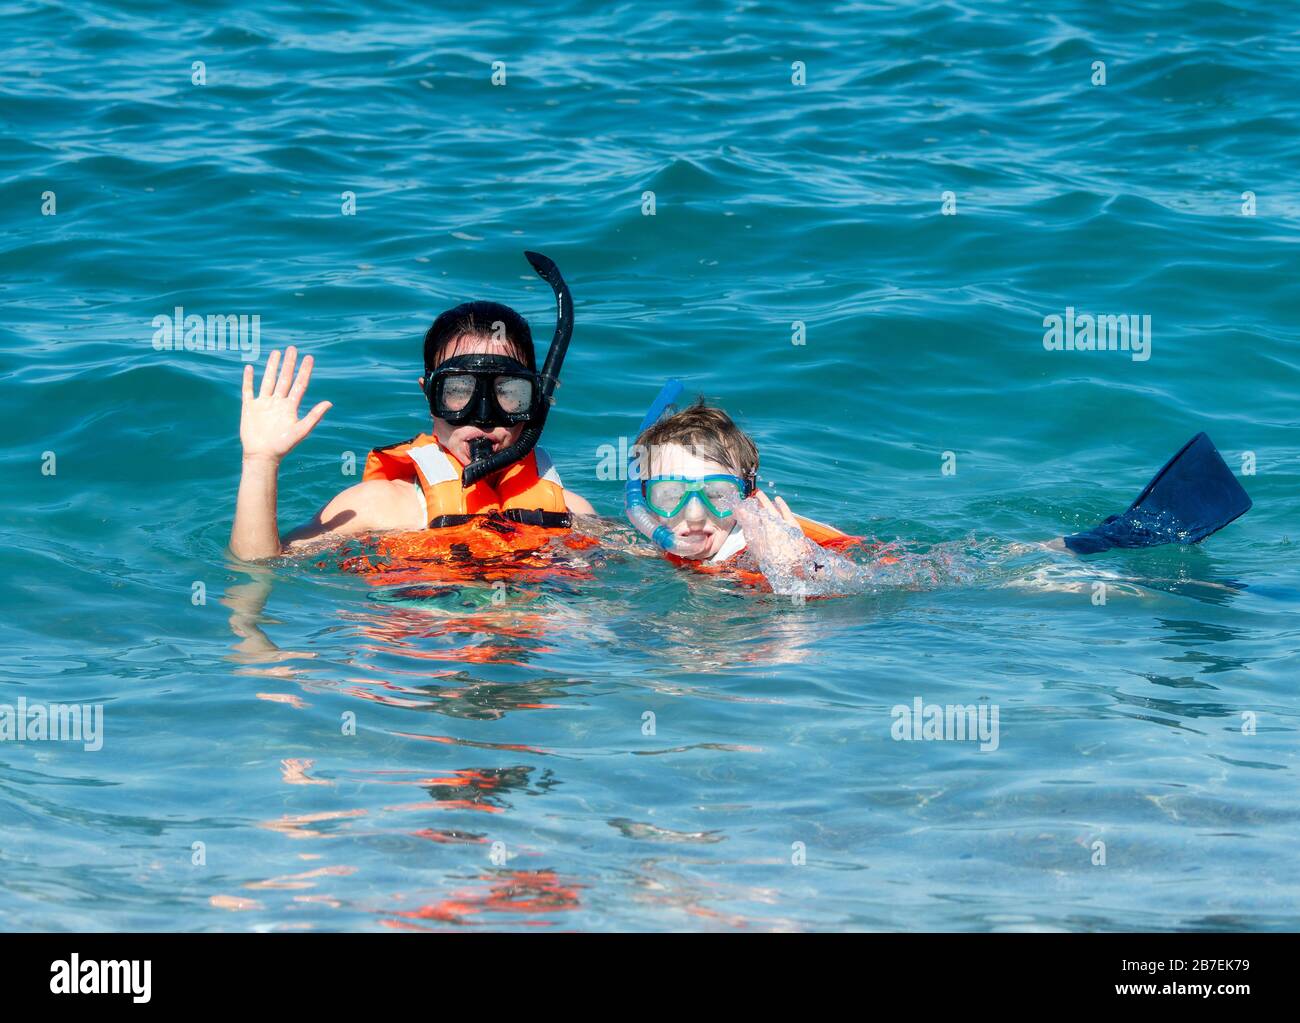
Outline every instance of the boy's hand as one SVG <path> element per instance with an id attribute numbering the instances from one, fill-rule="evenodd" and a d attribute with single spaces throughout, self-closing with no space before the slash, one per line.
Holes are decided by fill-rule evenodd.
<path id="1" fill-rule="evenodd" d="M 294 346 L 286 348 L 283 366 L 280 366 L 280 350 L 273 350 L 269 356 L 257 398 L 253 394 L 253 366 L 246 366 L 243 373 L 240 436 L 245 460 L 262 459 L 277 463 L 315 427 L 332 404 L 327 401 L 316 404 L 304 418 L 298 419 L 298 408 L 310 379 L 313 362 L 312 356 L 305 357 L 295 379 L 293 372 L 297 354 Z"/>
<path id="2" fill-rule="evenodd" d="M 774 515 L 778 515 L 787 524 L 800 529 L 798 520 L 791 511 L 784 499 L 778 496 L 774 503 L 762 490 L 756 490 L 754 494 L 760 505 L 764 510 Z"/>
<path id="3" fill-rule="evenodd" d="M 817 564 L 817 553 L 820 549 L 804 535 L 798 521 L 784 500 L 779 497 L 773 502 L 763 491 L 756 491 L 753 496 L 762 511 L 745 514 L 742 521 L 748 546 L 758 559 L 761 570 L 774 587 L 787 587 L 799 580 L 806 580 Z M 777 592 L 796 592 L 778 588 Z"/>
<path id="4" fill-rule="evenodd" d="M 774 503 L 761 489 L 753 495 L 762 509 L 774 518 L 794 530 L 793 535 L 773 528 L 765 531 L 765 545 L 767 556 L 775 563 L 784 563 L 791 575 L 800 578 L 804 576 L 803 563 L 809 551 L 810 541 L 806 540 L 796 518 L 784 500 L 778 496 Z"/>

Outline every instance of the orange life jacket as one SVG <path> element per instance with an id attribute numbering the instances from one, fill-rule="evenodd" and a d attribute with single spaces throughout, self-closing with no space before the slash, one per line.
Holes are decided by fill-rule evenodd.
<path id="1" fill-rule="evenodd" d="M 426 584 L 484 583 L 502 579 L 518 585 L 558 578 L 588 580 L 593 577 L 587 568 L 570 563 L 568 552 L 580 551 L 598 545 L 596 538 L 560 530 L 511 522 L 495 515 L 470 516 L 466 523 L 416 532 L 386 534 L 376 540 L 372 551 L 343 558 L 337 567 L 364 576 L 375 586 Z"/>
<path id="2" fill-rule="evenodd" d="M 832 541 L 844 539 L 852 540 L 856 539 L 829 525 L 799 516 L 795 516 L 804 535 L 809 539 L 821 546 L 832 546 Z"/>
<path id="3" fill-rule="evenodd" d="M 461 482 L 462 464 L 431 435 L 421 434 L 413 439 L 371 451 L 364 467 L 363 480 L 409 480 L 418 487 L 426 505 L 426 528 L 413 532 L 388 533 L 378 538 L 372 553 L 345 558 L 341 568 L 369 576 L 377 586 L 397 583 L 477 581 L 500 578 L 538 580 L 558 574 L 582 575 L 557 564 L 552 540 L 562 538 L 564 548 L 581 549 L 597 541 L 573 533 L 560 478 L 550 458 L 539 447 L 494 477 L 463 488 Z"/>
<path id="4" fill-rule="evenodd" d="M 541 448 L 536 448 L 524 458 L 508 467 L 490 484 L 486 478 L 466 488 L 461 483 L 463 464 L 431 435 L 422 434 L 410 440 L 370 451 L 363 474 L 363 480 L 410 480 L 418 484 L 425 501 L 429 527 L 464 524 L 464 517 L 497 513 L 513 520 L 550 528 L 569 528 L 563 485 L 551 459 Z M 541 512 L 547 515 L 528 516 L 529 512 Z M 563 521 L 546 517 L 563 515 Z"/>

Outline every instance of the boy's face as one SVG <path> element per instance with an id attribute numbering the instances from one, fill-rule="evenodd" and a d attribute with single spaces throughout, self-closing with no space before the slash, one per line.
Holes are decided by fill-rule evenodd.
<path id="1" fill-rule="evenodd" d="M 671 528 L 675 536 L 694 544 L 702 544 L 702 549 L 692 558 L 702 560 L 710 558 L 720 550 L 736 522 L 734 515 L 721 519 L 714 517 L 697 497 L 693 497 L 678 514 L 668 519 L 656 516 Z M 649 476 L 679 476 L 694 478 L 717 474 L 738 475 L 735 469 L 710 460 L 698 457 L 688 449 L 674 444 L 654 446 L 650 454 Z"/>
<path id="2" fill-rule="evenodd" d="M 524 424 L 517 424 L 509 427 L 495 426 L 485 430 L 471 424 L 456 426 L 433 416 L 433 433 L 443 448 L 451 453 L 463 464 L 468 465 L 472 460 L 470 453 L 470 443 L 486 436 L 492 440 L 494 452 L 514 444 L 523 432 Z M 442 357 L 442 362 L 457 356 L 472 354 L 503 355 L 522 361 L 522 354 L 509 340 L 496 340 L 490 337 L 465 336 L 448 345 Z M 425 382 L 421 379 L 421 389 Z"/>

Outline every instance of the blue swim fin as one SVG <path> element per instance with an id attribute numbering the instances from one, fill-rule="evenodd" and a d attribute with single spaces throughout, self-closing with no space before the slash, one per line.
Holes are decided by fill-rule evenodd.
<path id="1" fill-rule="evenodd" d="M 1252 505 L 1251 500 L 1206 433 L 1201 432 L 1190 440 L 1154 477 L 1126 512 L 1111 516 L 1092 529 L 1062 538 L 1066 547 L 1077 554 L 1092 554 L 1118 547 L 1127 548 L 1156 546 L 1169 543 L 1192 544 L 1198 543 L 1244 514 Z"/>

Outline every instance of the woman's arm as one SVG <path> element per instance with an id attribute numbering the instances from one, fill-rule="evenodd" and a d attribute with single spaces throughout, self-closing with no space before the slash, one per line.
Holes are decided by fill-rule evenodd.
<path id="1" fill-rule="evenodd" d="M 295 378 L 296 349 L 291 346 L 285 351 L 283 366 L 278 349 L 270 353 L 257 397 L 253 392 L 254 369 L 251 365 L 244 367 L 240 435 L 243 452 L 243 462 L 230 543 L 230 553 L 243 560 L 259 560 L 277 556 L 282 550 L 277 525 L 277 495 L 278 467 L 284 456 L 311 432 L 331 406 L 331 402 L 320 402 L 299 420 L 298 408 L 310 380 L 313 361 L 311 356 L 305 357 Z"/>

